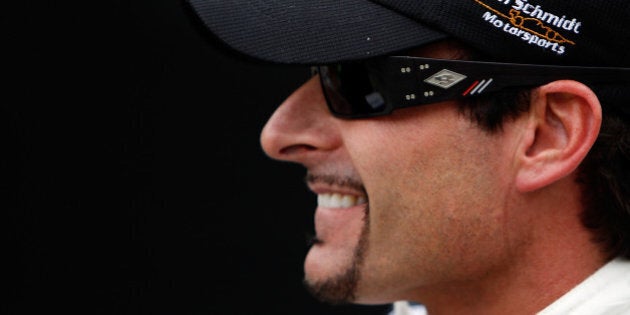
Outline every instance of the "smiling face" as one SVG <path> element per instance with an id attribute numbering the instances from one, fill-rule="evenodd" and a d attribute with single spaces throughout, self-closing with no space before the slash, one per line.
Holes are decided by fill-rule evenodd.
<path id="1" fill-rule="evenodd" d="M 458 111 L 456 102 L 447 102 L 398 110 L 389 116 L 357 120 L 339 120 L 329 113 L 317 78 L 313 78 L 291 95 L 277 110 L 264 128 L 261 139 L 265 152 L 273 158 L 303 164 L 308 171 L 309 188 L 319 196 L 315 218 L 317 240 L 307 255 L 305 263 L 305 282 L 320 299 L 335 302 L 381 303 L 424 296 L 439 288 L 446 290 L 457 283 L 483 278 L 509 260 L 514 246 L 508 232 L 517 230 L 506 219 L 511 215 L 506 211 L 509 191 L 510 155 L 509 131 L 492 135 L 483 131 Z M 426 57 L 447 58 L 453 56 L 449 48 L 436 45 L 423 52 Z"/>

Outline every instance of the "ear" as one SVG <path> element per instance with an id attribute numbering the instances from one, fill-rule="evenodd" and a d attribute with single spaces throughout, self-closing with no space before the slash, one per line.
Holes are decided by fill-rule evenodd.
<path id="1" fill-rule="evenodd" d="M 597 138 L 601 124 L 601 106 L 595 94 L 590 88 L 579 82 L 567 80 L 563 80 L 550 83 L 533 90 L 531 95 L 529 117 L 517 155 L 519 161 L 515 185 L 519 191 L 526 192 L 533 191 L 551 184 L 571 174 L 579 165 L 586 156 Z"/>

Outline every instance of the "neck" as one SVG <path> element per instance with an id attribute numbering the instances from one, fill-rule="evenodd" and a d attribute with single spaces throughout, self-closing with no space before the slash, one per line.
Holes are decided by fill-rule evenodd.
<path id="1" fill-rule="evenodd" d="M 548 264 L 541 262 L 527 266 L 520 264 L 521 268 L 515 268 L 502 274 L 478 281 L 451 283 L 435 290 L 428 295 L 425 303 L 430 315 L 451 314 L 481 314 L 485 315 L 500 314 L 534 314 L 542 310 L 573 288 L 602 266 L 606 262 L 593 260 L 588 264 L 584 264 L 579 267 L 570 267 L 557 264 Z M 569 261 L 576 258 L 565 257 Z"/>
<path id="2" fill-rule="evenodd" d="M 559 298 L 588 277 L 607 262 L 606 254 L 592 240 L 592 235 L 582 224 L 580 218 L 580 200 L 568 200 L 559 196 L 580 195 L 567 191 L 555 191 L 547 198 L 543 198 L 539 195 L 526 199 L 517 207 L 513 207 L 511 219 L 518 215 L 517 226 L 506 225 L 508 240 L 522 239 L 525 234 L 527 241 L 517 246 L 507 246 L 511 249 L 504 255 L 505 259 L 474 278 L 454 281 L 417 291 L 417 301 L 425 305 L 430 315 L 451 314 L 535 314 Z M 538 200 L 547 200 L 544 204 Z"/>

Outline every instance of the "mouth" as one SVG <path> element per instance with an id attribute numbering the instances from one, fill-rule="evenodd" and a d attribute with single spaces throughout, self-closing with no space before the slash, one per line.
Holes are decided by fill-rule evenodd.
<path id="1" fill-rule="evenodd" d="M 317 206 L 314 219 L 315 235 L 314 244 L 320 249 L 327 248 L 331 250 L 345 248 L 357 242 L 363 227 L 369 201 L 361 180 L 356 177 L 317 174 L 309 173 L 306 181 L 310 190 L 317 195 Z"/>
<path id="2" fill-rule="evenodd" d="M 311 191 L 317 194 L 317 198 L 318 208 L 339 209 L 343 209 L 350 208 L 366 204 L 368 201 L 367 195 L 361 181 L 355 177 L 341 177 L 333 175 L 317 175 L 310 173 L 307 176 L 306 181 Z"/>
<path id="3" fill-rule="evenodd" d="M 317 203 L 318 207 L 324 208 L 335 209 L 346 209 L 365 204 L 367 203 L 367 198 L 364 196 L 351 195 L 347 194 L 335 193 L 321 193 L 317 195 Z"/>
<path id="4" fill-rule="evenodd" d="M 322 246 L 327 244 L 334 248 L 343 248 L 356 242 L 365 221 L 366 211 L 368 202 L 366 195 L 358 195 L 338 192 L 324 193 L 317 193 L 317 205 L 314 222 L 315 228 L 313 237 L 310 241 L 310 245 L 318 245 Z"/>

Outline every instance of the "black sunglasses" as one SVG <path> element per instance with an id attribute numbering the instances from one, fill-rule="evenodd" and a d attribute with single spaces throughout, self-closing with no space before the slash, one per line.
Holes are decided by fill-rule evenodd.
<path id="1" fill-rule="evenodd" d="M 329 108 L 333 115 L 342 118 L 363 118 L 387 115 L 395 109 L 434 103 L 444 101 L 477 96 L 509 88 L 539 86 L 556 80 L 572 79 L 585 83 L 630 83 L 630 68 L 590 67 L 537 65 L 438 59 L 402 56 L 390 56 L 383 58 L 319 66 L 315 67 L 319 74 L 322 87 Z"/>

